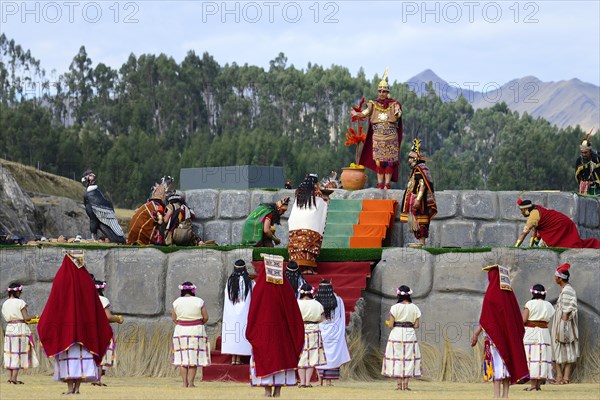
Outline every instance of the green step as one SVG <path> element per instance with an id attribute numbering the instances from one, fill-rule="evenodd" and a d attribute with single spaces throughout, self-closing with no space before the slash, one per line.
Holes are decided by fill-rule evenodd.
<path id="1" fill-rule="evenodd" d="M 327 224 L 357 224 L 359 217 L 359 212 L 341 211 L 332 211 L 330 208 L 327 213 Z"/>
<path id="2" fill-rule="evenodd" d="M 348 237 L 353 235 L 354 228 L 354 224 L 336 223 L 331 223 L 327 222 L 325 229 L 324 236 L 346 236 Z"/>
<path id="3" fill-rule="evenodd" d="M 349 248 L 350 246 L 350 239 L 349 237 L 337 236 L 324 236 L 323 241 L 322 248 Z"/>
<path id="4" fill-rule="evenodd" d="M 362 211 L 362 200 L 353 200 L 335 199 L 331 199 L 328 208 L 329 211 L 349 211 L 358 212 Z"/>

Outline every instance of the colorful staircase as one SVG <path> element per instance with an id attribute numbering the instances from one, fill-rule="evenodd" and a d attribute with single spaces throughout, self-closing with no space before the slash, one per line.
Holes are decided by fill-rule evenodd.
<path id="1" fill-rule="evenodd" d="M 399 203 L 395 200 L 368 199 L 360 200 L 331 199 L 327 215 L 327 220 L 322 248 L 374 248 L 390 245 L 393 226 Z"/>
<path id="2" fill-rule="evenodd" d="M 362 297 L 362 291 L 366 288 L 367 280 L 371 275 L 372 261 L 362 261 L 360 262 L 317 262 L 317 275 L 304 275 L 304 277 L 313 287 L 318 288 L 319 283 L 324 279 L 331 280 L 336 293 L 343 299 L 346 313 L 346 324 L 350 323 L 350 314 L 354 311 L 356 301 Z M 211 366 L 203 368 L 203 381 L 222 381 L 249 382 L 249 357 L 242 357 L 243 365 L 231 365 L 231 356 L 221 354 L 221 338 L 219 337 L 216 343 L 215 350 L 211 350 Z M 257 274 L 264 268 L 264 262 L 254 260 L 253 265 Z"/>

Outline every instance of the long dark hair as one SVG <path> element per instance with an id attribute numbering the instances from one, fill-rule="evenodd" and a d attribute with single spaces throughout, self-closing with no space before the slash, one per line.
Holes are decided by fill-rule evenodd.
<path id="1" fill-rule="evenodd" d="M 289 261 L 285 270 L 285 274 L 291 286 L 294 291 L 295 295 L 297 295 L 298 289 L 300 286 L 300 282 L 306 282 L 302 274 L 298 265 L 295 261 Z"/>
<path id="2" fill-rule="evenodd" d="M 313 175 L 308 175 L 295 191 L 296 203 L 298 207 L 305 208 L 311 208 L 312 205 L 316 205 L 315 186 L 317 182 L 317 177 Z"/>
<path id="3" fill-rule="evenodd" d="M 312 292 L 313 288 L 308 282 L 306 282 L 301 286 L 300 293 L 300 297 L 307 297 L 311 299 L 315 298 L 314 297 Z"/>
<path id="4" fill-rule="evenodd" d="M 252 281 L 246 267 L 244 262 L 242 260 L 238 260 L 235 264 L 234 270 L 229 277 L 227 282 L 228 290 L 228 296 L 229 300 L 236 304 L 240 300 L 240 295 L 244 301 L 252 290 Z M 244 285 L 244 294 L 240 293 L 240 277 L 244 278 L 243 279 Z"/>
<path id="5" fill-rule="evenodd" d="M 315 296 L 315 300 L 322 304 L 324 311 L 324 315 L 326 319 L 331 319 L 333 311 L 337 308 L 338 304 L 331 282 L 327 280 L 323 280 L 319 285 L 318 290 Z"/>

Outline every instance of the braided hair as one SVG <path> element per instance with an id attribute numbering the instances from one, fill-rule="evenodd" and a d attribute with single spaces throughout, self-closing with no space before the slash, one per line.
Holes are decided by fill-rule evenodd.
<path id="1" fill-rule="evenodd" d="M 306 282 L 301 273 L 298 264 L 294 261 L 289 261 L 286 268 L 285 274 L 295 294 L 298 292 L 298 288 L 304 283 Z"/>
<path id="2" fill-rule="evenodd" d="M 318 178 L 314 175 L 308 175 L 296 190 L 295 194 L 297 207 L 306 208 L 311 208 L 311 206 L 316 205 L 315 185 L 317 184 L 317 180 Z"/>
<path id="3" fill-rule="evenodd" d="M 333 311 L 337 308 L 338 304 L 331 282 L 327 280 L 323 280 L 319 285 L 318 291 L 315 296 L 315 300 L 322 304 L 324 308 L 324 315 L 327 320 L 331 319 Z"/>
<path id="4" fill-rule="evenodd" d="M 231 274 L 228 279 L 227 285 L 228 289 L 228 297 L 234 304 L 242 300 L 246 299 L 248 295 L 252 290 L 252 281 L 248 272 L 244 261 L 240 259 L 233 264 L 235 265 L 234 270 Z M 240 277 L 242 277 L 244 284 L 244 294 L 240 293 Z"/>

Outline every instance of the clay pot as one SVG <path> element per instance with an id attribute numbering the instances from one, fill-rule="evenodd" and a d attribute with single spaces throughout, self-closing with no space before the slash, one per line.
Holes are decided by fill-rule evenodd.
<path id="1" fill-rule="evenodd" d="M 363 189 L 365 185 L 367 180 L 367 176 L 364 168 L 348 168 L 342 168 L 342 172 L 340 176 L 340 180 L 342 184 L 343 189 L 348 190 L 359 190 Z"/>

